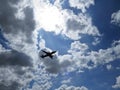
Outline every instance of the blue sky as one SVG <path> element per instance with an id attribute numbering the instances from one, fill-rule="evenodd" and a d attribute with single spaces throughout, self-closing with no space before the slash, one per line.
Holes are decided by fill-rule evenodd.
<path id="1" fill-rule="evenodd" d="M 2 0 L 0 6 L 1 9 L 0 14 L 0 76 L 0 90 L 72 90 L 120 90 L 120 1 L 118 0 L 72 0 L 32 0 L 29 3 L 29 0 L 17 1 L 16 2 L 7 0 L 6 1 Z M 40 50 L 50 51 L 55 50 L 57 51 L 52 59 L 48 57 L 44 58 L 39 57 L 45 53 Z"/>

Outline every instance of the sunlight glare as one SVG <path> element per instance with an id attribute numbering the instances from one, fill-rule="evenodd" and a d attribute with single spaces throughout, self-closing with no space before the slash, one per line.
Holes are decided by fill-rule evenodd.
<path id="1" fill-rule="evenodd" d="M 44 29 L 48 31 L 54 31 L 56 33 L 60 33 L 62 29 L 64 26 L 64 16 L 62 15 L 62 11 L 58 8 L 56 6 L 45 4 L 47 5 L 41 6 L 40 5 L 38 6 L 37 7 L 35 11 L 36 15 L 35 13 L 35 17 L 37 21 L 38 26 L 43 28 Z"/>

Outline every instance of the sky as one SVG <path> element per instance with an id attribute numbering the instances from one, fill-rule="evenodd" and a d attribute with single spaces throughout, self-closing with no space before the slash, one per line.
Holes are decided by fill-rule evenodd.
<path id="1" fill-rule="evenodd" d="M 119 90 L 120 88 L 120 0 L 0 0 L 0 90 Z M 52 58 L 48 57 L 42 58 L 40 56 L 45 54 L 42 50 L 48 51 L 49 52 L 53 51 L 57 51 Z"/>

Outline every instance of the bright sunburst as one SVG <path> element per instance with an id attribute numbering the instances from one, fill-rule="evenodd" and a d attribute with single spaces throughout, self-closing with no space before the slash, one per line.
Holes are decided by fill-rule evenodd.
<path id="1" fill-rule="evenodd" d="M 56 31 L 54 32 L 59 33 L 62 29 L 64 26 L 64 18 L 60 9 L 55 6 L 53 6 L 50 4 L 45 3 L 44 6 L 40 6 L 40 2 L 39 4 L 37 3 L 38 4 L 34 7 L 36 7 L 35 10 L 35 18 L 37 21 L 38 27 L 46 29 L 48 31 Z"/>

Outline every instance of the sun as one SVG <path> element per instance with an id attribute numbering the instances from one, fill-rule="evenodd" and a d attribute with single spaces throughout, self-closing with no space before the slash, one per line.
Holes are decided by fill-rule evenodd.
<path id="1" fill-rule="evenodd" d="M 35 18 L 37 22 L 38 26 L 48 31 L 56 31 L 54 32 L 59 33 L 62 29 L 64 26 L 64 17 L 62 13 L 62 10 L 57 7 L 53 5 L 47 4 L 43 4 L 45 5 L 40 5 L 42 6 L 38 5 L 36 6 L 35 13 Z"/>

